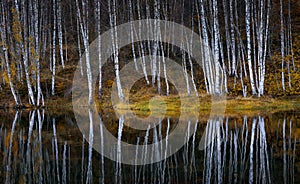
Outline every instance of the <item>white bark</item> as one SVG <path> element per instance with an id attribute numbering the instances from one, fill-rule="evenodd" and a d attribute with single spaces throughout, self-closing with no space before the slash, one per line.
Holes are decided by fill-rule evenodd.
<path id="1" fill-rule="evenodd" d="M 227 58 L 228 68 L 230 75 L 231 73 L 231 62 L 230 51 L 231 45 L 230 40 L 231 40 L 229 31 L 228 20 L 228 14 L 227 5 L 225 0 L 222 0 L 223 5 L 224 17 L 225 30 L 226 36 L 226 42 Z"/>
<path id="2" fill-rule="evenodd" d="M 132 53 L 135 66 L 136 71 L 138 71 L 138 67 L 136 57 L 134 42 L 134 33 L 133 20 L 134 22 L 133 16 L 132 1 L 133 0 L 129 0 L 129 18 L 131 23 L 130 24 L 130 35 L 131 41 Z"/>
<path id="3" fill-rule="evenodd" d="M 264 49 L 263 60 L 262 71 L 262 75 L 260 80 L 259 89 L 259 94 L 262 95 L 264 94 L 264 87 L 265 75 L 266 61 L 267 51 L 269 35 L 269 20 L 271 5 L 271 1 L 269 0 L 267 0 L 267 9 L 266 18 L 265 22 L 266 22 L 264 30 L 265 30 L 264 41 Z"/>
<path id="4" fill-rule="evenodd" d="M 254 79 L 253 72 L 252 62 L 251 53 L 252 50 L 251 45 L 251 29 L 250 24 L 251 20 L 250 13 L 250 1 L 248 0 L 246 0 L 246 11 L 245 9 L 246 17 L 245 15 L 246 22 L 246 26 L 247 44 L 247 58 L 249 70 L 250 80 L 251 88 L 253 96 L 254 95 L 256 95 L 256 91 Z"/>
<path id="5" fill-rule="evenodd" d="M 158 0 L 154 0 L 154 32 L 154 38 L 157 40 L 154 40 L 152 55 L 152 86 L 156 85 L 155 84 L 157 73 L 157 57 L 158 48 L 158 46 L 159 48 L 157 39 L 158 25 L 159 24 L 158 20 L 160 16 L 159 11 L 158 4 Z"/>
<path id="6" fill-rule="evenodd" d="M 76 18 L 77 24 L 77 41 L 78 51 L 79 57 L 79 61 L 81 76 L 83 76 L 83 71 L 82 60 L 81 45 L 80 33 L 81 35 L 80 30 L 79 20 L 80 19 Z"/>
<path id="7" fill-rule="evenodd" d="M 6 25 L 6 18 L 3 13 L 0 29 L 1 35 L 1 39 L 3 43 L 2 49 L 4 53 L 5 64 L 6 66 L 7 75 L 9 82 L 10 87 L 12 95 L 13 95 L 16 105 L 19 105 L 18 99 L 15 91 L 13 81 L 12 83 L 12 78 L 10 68 L 8 53 L 7 48 L 8 50 L 7 42 L 6 44 L 7 40 L 6 31 L 4 26 Z M 4 4 L 0 4 L 2 5 L 2 12 L 4 12 L 5 11 L 3 5 Z"/>
<path id="8" fill-rule="evenodd" d="M 193 53 L 192 54 L 193 41 L 194 37 L 192 36 L 194 36 L 194 32 L 192 32 L 190 36 L 190 39 L 186 41 L 188 42 L 186 43 L 189 43 L 188 48 L 187 46 L 188 52 L 189 53 L 191 53 L 188 56 L 189 63 L 190 65 L 191 79 L 195 94 L 196 94 L 197 97 L 198 95 L 197 88 L 195 82 L 194 76 L 194 72 L 192 60 L 191 56 Z M 192 21 L 192 30 L 194 30 L 194 23 L 193 16 L 191 17 Z M 192 15 L 194 15 L 194 12 L 192 12 Z M 194 8 L 193 6 L 192 8 Z"/>
<path id="9" fill-rule="evenodd" d="M 98 98 L 100 98 L 102 93 L 102 65 L 101 42 L 101 4 L 100 0 L 96 0 L 96 15 L 97 25 L 98 41 L 98 56 L 99 72 L 99 81 L 98 86 L 99 84 L 98 93 Z"/>
<path id="10" fill-rule="evenodd" d="M 281 71 L 282 79 L 282 88 L 284 92 L 285 90 L 285 85 L 284 72 L 284 68 L 285 58 L 284 60 L 285 54 L 285 49 L 284 32 L 284 23 L 283 6 L 283 0 L 280 0 L 280 23 L 281 21 L 280 31 L 281 47 L 281 53 L 282 69 L 282 73 Z"/>
<path id="11" fill-rule="evenodd" d="M 63 45 L 63 39 L 62 22 L 62 15 L 61 0 L 57 0 L 57 18 L 58 34 L 59 44 L 60 52 L 60 56 L 63 69 L 65 68 L 64 60 Z"/>
<path id="12" fill-rule="evenodd" d="M 40 46 L 39 41 L 40 43 L 39 34 L 39 17 L 38 4 L 37 0 L 34 0 L 34 26 L 35 44 L 35 59 L 37 70 L 37 89 L 38 93 L 37 96 L 37 106 L 41 105 L 40 104 L 41 96 L 43 95 L 42 92 L 40 78 Z M 42 97 L 42 104 L 44 107 L 44 102 Z"/>
<path id="13" fill-rule="evenodd" d="M 109 8 L 110 26 L 112 42 L 112 47 L 114 55 L 113 54 L 114 60 L 114 66 L 115 70 L 117 87 L 118 91 L 118 95 L 121 100 L 124 100 L 124 96 L 122 91 L 122 87 L 120 79 L 119 70 L 119 59 L 118 44 L 117 25 L 116 21 L 117 21 L 116 2 L 116 0 L 113 0 L 112 4 L 112 6 L 110 0 L 108 4 Z"/>
<path id="14" fill-rule="evenodd" d="M 28 63 L 29 57 L 28 42 L 28 31 L 25 26 L 27 22 L 27 14 L 26 10 L 25 3 L 23 0 L 21 4 L 22 10 L 22 18 L 24 23 L 22 26 L 24 27 L 23 34 L 23 44 L 21 40 L 21 43 L 22 51 L 24 67 L 25 74 L 28 91 L 29 101 L 32 105 L 35 105 L 35 101 L 31 84 L 29 73 Z"/>
<path id="15" fill-rule="evenodd" d="M 210 90 L 208 90 L 210 94 L 213 94 L 215 90 L 213 72 L 212 61 L 208 58 L 210 58 L 209 52 L 210 53 L 208 49 L 209 49 L 209 44 L 208 33 L 205 18 L 206 13 L 205 15 L 203 0 L 200 0 L 201 7 L 200 8 L 200 14 L 201 18 L 202 30 L 204 42 L 204 49 L 205 58 L 204 56 L 205 61 L 205 65 L 207 76 L 208 83 L 209 89 Z"/>
<path id="16" fill-rule="evenodd" d="M 54 17 L 53 23 L 53 27 L 52 44 L 52 91 L 51 93 L 53 97 L 55 94 L 55 83 L 56 67 L 56 47 L 55 49 L 56 45 L 56 21 L 57 23 L 56 18 L 56 0 L 53 0 L 53 19 Z"/>
<path id="17" fill-rule="evenodd" d="M 219 45 L 219 29 L 218 12 L 218 7 L 217 0 L 213 0 L 213 7 L 214 27 L 214 51 L 215 69 L 215 94 L 220 94 L 221 92 L 220 86 L 221 88 L 220 79 L 220 67 L 221 69 L 219 57 L 220 52 Z"/>
<path id="18" fill-rule="evenodd" d="M 141 58 L 142 62 L 142 67 L 145 79 L 148 85 L 149 84 L 150 84 L 148 77 L 148 76 L 146 68 L 145 54 L 144 45 L 141 41 L 139 44 L 140 46 L 138 50 L 139 50 L 140 57 L 143 57 Z M 137 6 L 138 20 L 141 20 L 141 15 L 140 4 L 140 0 L 137 0 Z M 138 33 L 140 34 L 136 35 L 140 37 L 138 38 L 141 38 L 141 35 L 142 25 L 140 21 L 138 27 Z M 150 27 L 147 19 L 147 26 L 149 31 L 148 32 L 153 28 Z M 150 44 L 150 40 L 148 40 L 148 47 Z M 148 12 L 147 14 L 147 18 L 150 18 L 150 15 L 148 16 Z M 146 0 L 146 8 L 147 10 L 147 5 L 148 5 Z M 149 53 L 150 51 L 151 53 L 150 49 L 151 50 L 149 46 Z M 148 34 L 150 33 L 146 33 Z M 150 11 L 149 13 L 150 14 Z"/>
<path id="19" fill-rule="evenodd" d="M 93 96 L 92 79 L 92 75 L 90 63 L 89 43 L 88 28 L 88 11 L 86 7 L 87 5 L 87 0 L 83 0 L 82 3 L 82 8 L 83 13 L 81 14 L 80 8 L 79 5 L 78 0 L 76 0 L 77 12 L 81 33 L 83 40 L 85 50 L 86 66 L 86 70 L 87 74 L 89 95 L 88 100 L 88 105 L 92 105 L 93 101 Z"/>
<path id="20" fill-rule="evenodd" d="M 230 0 L 230 24 L 231 40 L 231 47 L 232 63 L 232 68 L 231 75 L 235 75 L 236 77 L 236 46 L 235 39 L 236 41 L 235 34 L 235 25 L 234 21 L 233 4 L 233 0 Z"/>

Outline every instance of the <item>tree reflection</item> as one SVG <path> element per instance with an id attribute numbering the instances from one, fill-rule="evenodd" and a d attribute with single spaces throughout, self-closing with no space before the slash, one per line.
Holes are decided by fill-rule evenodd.
<path id="1" fill-rule="evenodd" d="M 0 131 L 0 145 L 2 166 L 4 173 L 0 175 L 0 179 L 6 183 L 121 183 L 127 182 L 132 183 L 270 183 L 278 182 L 285 183 L 295 183 L 298 177 L 296 167 L 298 163 L 296 157 L 299 151 L 296 145 L 297 141 L 296 134 L 297 124 L 293 123 L 293 119 L 289 114 L 276 118 L 258 116 L 254 117 L 216 117 L 205 120 L 207 122 L 187 120 L 186 129 L 182 130 L 188 142 L 178 152 L 159 162 L 152 164 L 132 166 L 112 161 L 104 157 L 105 144 L 106 138 L 103 131 L 108 125 L 105 118 L 100 115 L 93 117 L 92 112 L 88 111 L 90 121 L 86 123 L 88 131 L 86 135 L 80 136 L 67 135 L 64 131 L 68 131 L 70 125 L 66 125 L 63 118 L 51 116 L 40 110 L 35 110 L 28 113 L 16 112 L 9 123 L 6 119 L 2 124 Z M 148 129 L 136 137 L 136 146 L 134 161 L 148 157 L 154 159 L 162 155 L 166 155 L 168 146 L 158 146 L 150 143 L 164 139 L 167 145 L 169 141 L 174 119 L 167 118 L 159 121 L 158 125 Z M 112 123 L 116 123 L 117 139 L 119 143 L 110 152 L 115 158 L 120 160 L 123 154 L 127 154 L 126 149 L 120 146 L 120 142 L 130 139 L 125 125 L 126 119 L 123 115 Z M 202 150 L 198 149 L 201 144 L 200 139 L 203 135 L 206 148 Z M 100 152 L 96 152 L 93 145 L 100 144 Z M 94 137 L 99 133 L 100 139 Z M 72 116 L 67 120 L 72 122 Z M 79 131 L 75 126 L 74 130 Z M 147 146 L 151 148 L 146 150 Z"/>

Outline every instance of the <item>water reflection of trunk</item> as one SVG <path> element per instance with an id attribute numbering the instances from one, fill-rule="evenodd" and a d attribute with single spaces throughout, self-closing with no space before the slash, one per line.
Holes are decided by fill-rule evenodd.
<path id="1" fill-rule="evenodd" d="M 89 109 L 89 121 L 90 119 L 89 128 L 89 139 L 88 156 L 88 164 L 87 171 L 86 184 L 91 183 L 92 183 L 92 157 L 93 143 L 94 137 L 93 126 L 93 122 L 92 111 L 93 110 Z"/>
<path id="2" fill-rule="evenodd" d="M 251 136 L 250 149 L 250 157 L 249 155 L 250 162 L 249 177 L 249 183 L 253 183 L 253 174 L 254 176 L 253 165 L 254 165 L 253 160 L 254 144 L 255 135 L 256 123 L 257 122 L 256 118 L 254 118 L 252 124 Z"/>
<path id="3" fill-rule="evenodd" d="M 7 157 L 6 173 L 6 182 L 4 183 L 10 183 L 11 169 L 11 159 L 13 140 L 14 133 L 17 120 L 18 116 L 18 111 L 15 115 L 15 116 L 12 126 L 11 130 L 11 134 L 9 143 L 8 156 L 4 156 Z"/>
<path id="4" fill-rule="evenodd" d="M 27 136 L 28 141 L 27 143 L 26 160 L 26 168 L 25 173 L 28 177 L 28 182 L 31 183 L 32 183 L 33 178 L 32 177 L 32 167 L 33 169 L 32 163 L 31 146 L 31 137 L 33 129 L 34 124 L 34 120 L 35 112 L 34 110 L 31 114 L 31 116 L 29 124 L 28 137 Z"/>
<path id="5" fill-rule="evenodd" d="M 38 158 L 39 168 L 39 176 L 38 183 L 42 183 L 43 181 L 43 160 L 44 162 L 43 155 L 42 138 L 42 131 L 43 123 L 44 115 L 44 111 L 43 109 L 42 115 L 43 117 L 41 117 L 40 110 L 36 111 L 38 112 L 38 139 L 39 147 L 38 156 L 39 160 Z"/>
<path id="6" fill-rule="evenodd" d="M 103 128 L 103 123 L 102 118 L 103 117 L 99 116 L 100 130 L 100 136 L 101 152 L 101 175 L 99 183 L 105 184 L 104 183 L 105 179 L 104 181 L 105 176 L 104 171 L 104 143 Z"/>
<path id="7" fill-rule="evenodd" d="M 59 164 L 59 160 L 58 153 L 59 155 L 58 151 L 59 153 L 58 149 L 58 145 L 56 131 L 56 122 L 54 117 L 53 119 L 53 129 L 54 143 L 55 157 L 56 171 L 57 179 L 57 183 L 60 183 L 60 177 Z M 53 148 L 52 149 L 53 151 Z"/>
<path id="8" fill-rule="evenodd" d="M 283 155 L 283 174 L 282 172 L 284 183 L 294 183 L 294 172 L 296 152 L 296 136 L 292 141 L 292 130 L 293 126 L 292 119 L 289 120 L 289 125 L 287 124 L 288 120 L 286 117 L 287 116 L 284 116 L 282 128 L 282 141 L 283 149 L 282 147 Z M 279 122 L 280 124 L 280 119 Z M 288 131 L 286 130 L 289 129 Z M 292 143 L 294 140 L 293 144 Z M 287 142 L 288 140 L 288 144 Z"/>
<path id="9" fill-rule="evenodd" d="M 167 127 L 165 141 L 166 143 L 165 150 L 161 150 L 162 152 L 162 155 L 163 153 L 165 158 L 167 155 L 168 142 L 170 127 L 170 118 L 168 118 L 167 123 Z M 162 176 L 161 174 L 162 182 L 163 183 L 164 183 L 165 175 L 165 173 L 167 165 L 167 160 L 166 158 L 163 162 L 162 171 Z M 160 123 L 159 125 L 161 125 Z M 164 154 L 163 152 L 164 151 Z"/>
<path id="10" fill-rule="evenodd" d="M 122 142 L 122 136 L 124 120 L 124 115 L 122 115 L 119 120 L 118 135 L 117 149 L 116 154 L 116 166 L 115 179 L 115 183 L 122 183 L 122 163 L 121 165 L 122 159 L 122 149 L 121 151 L 122 144 L 121 146 Z"/>
<path id="11" fill-rule="evenodd" d="M 85 157 L 85 153 L 84 155 L 85 147 L 85 136 L 83 133 L 82 145 L 82 149 L 81 164 L 81 183 L 84 183 L 84 178 L 85 170 L 84 166 L 85 162 L 84 163 Z"/>
<path id="12" fill-rule="evenodd" d="M 203 183 L 223 183 L 227 176 L 228 183 L 236 183 L 243 182 L 249 175 L 249 183 L 271 183 L 271 178 L 269 158 L 264 118 L 263 117 L 253 118 L 252 126 L 251 130 L 250 145 L 248 143 L 248 136 L 249 132 L 248 123 L 248 119 L 245 115 L 243 119 L 243 125 L 241 130 L 235 122 L 234 126 L 234 130 L 228 130 L 228 122 L 226 119 L 225 130 L 224 129 L 223 118 L 216 118 L 208 120 L 205 136 L 206 148 L 204 151 L 204 160 Z M 254 150 L 256 150 L 256 159 L 254 162 Z M 254 165 L 258 166 L 254 173 Z M 231 149 L 226 150 L 227 145 Z M 250 163 L 248 167 L 248 158 Z M 229 157 L 229 161 L 225 160 Z M 248 145 L 250 146 L 248 151 Z M 223 155 L 230 154 L 227 156 Z"/>

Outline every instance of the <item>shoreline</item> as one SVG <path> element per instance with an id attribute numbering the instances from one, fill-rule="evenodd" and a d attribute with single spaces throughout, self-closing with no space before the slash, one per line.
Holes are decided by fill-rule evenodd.
<path id="1" fill-rule="evenodd" d="M 300 96 L 289 96 L 273 98 L 267 97 L 250 97 L 246 98 L 242 97 L 232 97 L 228 96 L 225 101 L 221 101 L 221 103 L 226 103 L 225 110 L 224 114 L 228 115 L 253 114 L 260 114 L 273 113 L 283 111 L 295 111 L 300 110 Z M 167 96 L 162 96 L 159 101 L 151 101 L 156 105 L 154 110 L 149 107 L 149 95 L 146 99 L 142 96 L 134 97 L 132 101 L 128 107 L 123 104 L 117 104 L 114 109 L 108 96 L 100 100 L 96 100 L 95 105 L 97 110 L 101 112 L 108 113 L 113 113 L 115 109 L 118 113 L 125 114 L 131 110 L 139 116 L 150 116 L 151 110 L 154 112 L 161 112 L 162 108 L 166 108 L 165 116 L 175 117 L 179 115 L 181 111 L 180 102 L 178 96 Z M 10 111 L 14 110 L 27 111 L 41 109 L 48 111 L 56 113 L 54 114 L 70 113 L 74 112 L 73 111 L 72 99 L 59 98 L 55 97 L 57 98 L 45 101 L 45 106 L 35 107 L 28 105 L 24 105 L 19 108 L 17 108 L 12 104 L 5 106 L 0 106 L 0 111 Z M 209 114 L 211 110 L 211 106 L 210 95 L 198 96 L 199 103 L 190 103 L 193 104 L 183 111 L 189 111 L 197 108 L 201 114 Z M 165 104 L 165 106 L 160 104 L 162 100 Z"/>

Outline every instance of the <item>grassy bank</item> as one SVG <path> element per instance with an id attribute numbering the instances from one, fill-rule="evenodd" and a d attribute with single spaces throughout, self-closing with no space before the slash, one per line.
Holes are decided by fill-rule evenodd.
<path id="1" fill-rule="evenodd" d="M 189 113 L 194 113 L 196 109 L 198 111 L 203 115 L 210 115 L 213 103 L 210 95 L 203 95 L 196 98 L 195 102 L 195 98 L 187 97 L 183 97 L 184 99 L 190 105 L 182 107 L 181 102 L 182 99 L 175 95 L 156 97 L 154 95 L 138 96 L 134 96 L 130 98 L 129 105 L 122 103 L 116 104 L 113 108 L 110 97 L 105 97 L 100 100 L 96 100 L 96 106 L 99 111 L 106 113 L 112 113 L 116 111 L 120 114 L 124 114 L 130 111 L 132 111 L 139 116 L 145 117 L 150 115 L 151 113 L 155 115 L 160 115 L 163 113 L 167 116 L 174 117 L 178 117 L 183 111 L 188 117 Z M 240 97 L 236 97 L 234 98 L 229 96 L 224 100 L 214 102 L 217 107 L 219 102 L 221 106 L 225 105 L 225 114 L 230 116 L 245 115 L 261 115 L 269 113 L 273 113 L 283 111 L 295 111 L 300 110 L 300 97 L 298 96 L 274 98 L 264 97 L 259 98 L 253 97 L 246 98 Z M 57 98 L 47 100 L 45 109 L 59 113 L 63 113 L 68 111 L 72 112 L 73 108 L 71 99 Z"/>

